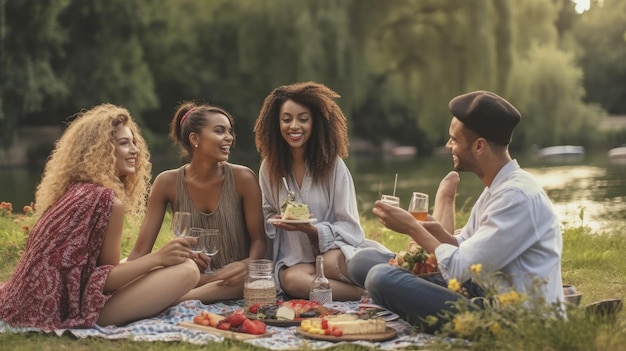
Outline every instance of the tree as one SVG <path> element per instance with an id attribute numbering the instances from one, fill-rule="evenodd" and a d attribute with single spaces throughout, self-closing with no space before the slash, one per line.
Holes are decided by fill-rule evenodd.
<path id="1" fill-rule="evenodd" d="M 67 83 L 60 79 L 52 64 L 52 60 L 63 55 L 63 45 L 68 39 L 68 34 L 61 26 L 59 18 L 70 2 L 64 0 L 45 2 L 34 0 L 0 0 L 0 146 L 6 150 L 12 145 L 18 123 L 29 113 L 35 113 L 45 110 L 47 101 L 53 99 L 62 99 L 68 96 L 70 90 Z"/>
<path id="2" fill-rule="evenodd" d="M 590 10 L 580 15 L 580 20 L 575 24 L 574 35 L 583 50 L 583 54 L 580 63 L 585 73 L 584 82 L 587 93 L 586 100 L 601 104 L 610 114 L 626 114 L 626 63 L 626 2 L 615 0 L 608 0 L 604 1 L 594 1 Z"/>
<path id="3" fill-rule="evenodd" d="M 58 110 L 70 113 L 105 102 L 109 102 L 126 107 L 139 121 L 143 111 L 158 105 L 153 77 L 145 61 L 143 48 L 138 36 L 150 20 L 144 11 L 150 7 L 150 1 L 144 0 L 127 1 L 123 0 L 110 0 L 101 2 L 73 1 L 62 14 L 60 19 L 73 39 L 64 46 L 66 55 L 63 59 L 55 61 L 55 70 L 59 72 L 62 79 L 71 89 L 71 98 L 51 104 L 58 106 Z"/>
<path id="4" fill-rule="evenodd" d="M 557 48 L 549 46 L 536 45 L 526 56 L 518 61 L 511 75 L 510 83 L 507 92 L 511 101 L 523 114 L 522 122 L 517 129 L 513 145 L 537 145 L 542 147 L 563 144 L 585 144 L 593 141 L 595 128 L 599 120 L 604 115 L 599 107 L 583 103 L 584 90 L 582 81 L 583 77 L 582 69 L 575 66 L 575 61 L 573 55 L 562 51 Z"/>

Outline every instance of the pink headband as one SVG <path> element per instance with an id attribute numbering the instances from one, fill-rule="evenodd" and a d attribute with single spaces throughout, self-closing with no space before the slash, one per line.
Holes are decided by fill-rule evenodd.
<path id="1" fill-rule="evenodd" d="M 187 111 L 183 116 L 181 119 L 180 123 L 181 127 L 182 125 L 188 116 L 192 113 L 195 108 L 196 107 L 193 107 Z"/>

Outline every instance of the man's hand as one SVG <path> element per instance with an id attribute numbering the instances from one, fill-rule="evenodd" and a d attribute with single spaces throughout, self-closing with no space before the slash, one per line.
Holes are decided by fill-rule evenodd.
<path id="1" fill-rule="evenodd" d="M 415 227 L 420 225 L 418 221 L 407 211 L 401 208 L 387 204 L 379 200 L 375 202 L 375 206 L 372 211 L 378 218 L 379 222 L 389 229 L 404 234 L 410 234 L 415 228 Z"/>

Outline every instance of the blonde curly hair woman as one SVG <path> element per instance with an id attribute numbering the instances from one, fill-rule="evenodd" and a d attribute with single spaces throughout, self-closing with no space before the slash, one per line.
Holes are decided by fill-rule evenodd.
<path id="1" fill-rule="evenodd" d="M 0 319 L 13 326 L 39 328 L 45 330 L 68 328 L 91 327 L 95 324 L 104 325 L 120 325 L 155 315 L 177 301 L 198 283 L 199 271 L 190 257 L 189 240 L 182 238 L 174 239 L 155 252 L 133 262 L 119 264 L 122 232 L 125 213 L 137 219 L 144 211 L 151 169 L 147 147 L 137 126 L 126 109 L 110 104 L 103 104 L 78 114 L 58 142 L 47 164 L 36 194 L 39 217 L 29 236 L 25 250 L 11 278 L 0 290 Z"/>

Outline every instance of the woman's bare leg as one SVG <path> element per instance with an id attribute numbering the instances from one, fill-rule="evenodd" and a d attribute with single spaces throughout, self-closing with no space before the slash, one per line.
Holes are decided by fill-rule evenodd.
<path id="1" fill-rule="evenodd" d="M 140 319 L 154 316 L 178 301 L 180 297 L 195 287 L 199 279 L 199 271 L 195 263 L 188 259 L 184 263 L 155 270 L 132 282 L 117 291 L 113 295 L 106 303 L 96 323 L 101 326 L 112 325 L 120 326 Z"/>
<path id="2" fill-rule="evenodd" d="M 323 254 L 325 261 L 324 269 L 325 275 L 329 280 L 333 295 L 333 300 L 340 301 L 358 300 L 361 296 L 364 290 L 352 283 L 348 277 L 344 254 L 338 249 L 333 249 Z M 299 264 L 282 270 L 279 275 L 282 289 L 290 295 L 297 298 L 308 299 L 311 285 L 316 275 L 316 269 L 314 264 Z"/>
<path id="3" fill-rule="evenodd" d="M 345 257 L 340 249 L 332 249 L 323 254 L 325 265 L 324 269 L 326 277 L 333 280 L 331 282 L 331 286 L 333 290 L 333 300 L 342 301 L 355 300 L 359 300 L 365 290 L 351 281 L 347 272 L 347 266 Z M 333 281 L 338 282 L 333 285 Z"/>

